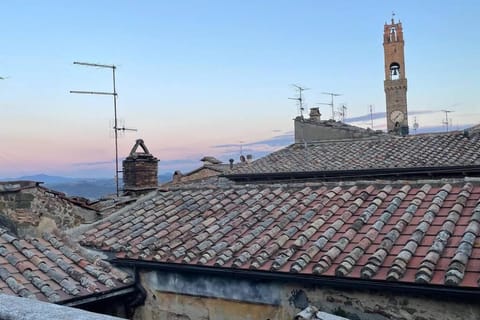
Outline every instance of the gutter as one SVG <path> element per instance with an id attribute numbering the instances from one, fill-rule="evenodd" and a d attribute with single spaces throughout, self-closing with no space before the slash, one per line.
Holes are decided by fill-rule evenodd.
<path id="1" fill-rule="evenodd" d="M 139 274 L 137 269 L 134 265 L 132 270 L 134 274 L 132 283 L 128 285 L 111 289 L 112 290 L 101 292 L 97 292 L 86 296 L 82 296 L 76 297 L 70 299 L 59 301 L 57 304 L 63 305 L 71 307 L 77 307 L 87 305 L 91 303 L 96 303 L 116 297 L 125 296 L 131 296 L 133 297 L 127 307 L 133 308 L 137 306 L 142 304 L 145 299 L 146 295 L 145 290 L 141 287 Z"/>
<path id="2" fill-rule="evenodd" d="M 76 297 L 58 302 L 57 304 L 72 307 L 76 307 L 89 304 L 89 303 L 96 302 L 109 299 L 113 297 L 123 296 L 137 292 L 137 288 L 136 283 L 134 283 L 126 287 L 116 288 L 106 292 L 99 292 L 95 293 L 85 296 Z"/>
<path id="3" fill-rule="evenodd" d="M 266 280 L 287 283 L 303 284 L 308 286 L 315 285 L 348 290 L 365 290 L 386 291 L 399 293 L 416 296 L 420 295 L 432 297 L 436 299 L 469 301 L 478 302 L 480 298 L 480 288 L 453 287 L 441 285 L 434 285 L 411 283 L 351 278 L 344 277 L 322 276 L 281 272 L 252 270 L 253 269 L 241 269 L 172 263 L 168 263 L 151 261 L 143 261 L 132 259 L 120 259 L 116 258 L 109 261 L 114 265 L 168 272 L 177 272 L 196 274 L 205 274 L 215 276 L 233 278 L 238 278 L 256 281 L 262 281 Z"/>
<path id="4" fill-rule="evenodd" d="M 396 177 L 394 178 L 406 177 L 410 178 L 417 177 L 440 177 L 442 178 L 464 176 L 480 176 L 480 166 L 476 165 L 474 166 L 453 166 L 431 167 L 401 168 L 369 169 L 346 170 L 313 171 L 291 172 L 248 173 L 234 174 L 228 174 L 220 175 L 220 177 L 224 177 L 237 182 L 256 181 L 278 181 L 301 180 L 320 180 L 330 181 L 340 179 L 352 179 L 382 177 Z"/>

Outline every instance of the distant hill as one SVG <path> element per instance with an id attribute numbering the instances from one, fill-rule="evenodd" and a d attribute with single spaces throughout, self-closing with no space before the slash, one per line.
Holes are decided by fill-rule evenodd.
<path id="1" fill-rule="evenodd" d="M 73 178 L 69 177 L 53 176 L 42 174 L 25 176 L 16 178 L 0 179 L 4 181 L 25 180 L 44 182 L 44 186 L 51 189 L 62 192 L 70 196 L 78 196 L 90 199 L 97 199 L 107 195 L 113 194 L 116 192 L 115 181 L 114 179 L 102 178 Z M 166 182 L 171 180 L 172 174 L 170 173 L 166 173 L 159 175 L 159 182 L 161 183 Z M 123 185 L 123 181 L 119 181 L 121 187 Z"/>
<path id="2" fill-rule="evenodd" d="M 0 181 L 7 181 L 24 180 L 41 182 L 48 183 L 65 183 L 74 181 L 78 180 L 78 178 L 74 178 L 59 176 L 55 176 L 43 174 L 36 174 L 38 175 L 20 176 L 22 177 L 10 178 L 0 179 Z"/>
<path id="3" fill-rule="evenodd" d="M 64 182 L 59 182 L 45 183 L 44 186 L 51 189 L 62 192 L 70 196 L 78 196 L 90 199 L 97 199 L 107 195 L 113 194 L 116 192 L 115 183 L 114 179 L 92 179 L 84 180 L 80 179 L 76 180 Z"/>

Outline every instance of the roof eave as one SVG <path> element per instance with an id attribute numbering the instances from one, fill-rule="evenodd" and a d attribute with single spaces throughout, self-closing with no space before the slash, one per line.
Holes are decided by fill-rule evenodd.
<path id="1" fill-rule="evenodd" d="M 56 304 L 73 307 L 84 305 L 88 305 L 90 303 L 96 303 L 100 301 L 110 299 L 114 297 L 127 296 L 125 295 L 136 294 L 138 290 L 136 282 L 129 285 L 124 286 L 110 290 L 101 292 L 97 292 L 86 296 L 75 297 L 70 299 L 60 301 Z"/>
<path id="2" fill-rule="evenodd" d="M 442 285 L 437 285 L 397 282 L 383 280 L 371 280 L 356 278 L 311 275 L 298 273 L 293 273 L 230 268 L 172 263 L 131 259 L 120 259 L 116 258 L 109 261 L 113 264 L 127 267 L 142 268 L 160 271 L 193 273 L 198 275 L 200 273 L 224 277 L 230 277 L 257 280 L 259 279 L 286 282 L 302 283 L 308 285 L 314 285 L 328 286 L 334 288 L 353 290 L 371 290 L 388 291 L 413 295 L 423 295 L 437 298 L 477 301 L 480 299 L 480 288 L 460 287 L 454 287 Z"/>
<path id="3" fill-rule="evenodd" d="M 284 172 L 256 173 L 228 174 L 220 175 L 220 177 L 224 177 L 237 182 L 256 181 L 274 181 L 297 180 L 322 180 L 351 179 L 357 180 L 364 178 L 386 178 L 391 177 L 396 178 L 409 177 L 407 178 L 430 177 L 439 177 L 443 178 L 465 176 L 480 176 L 480 165 L 474 165 L 472 166 L 453 166 L 431 167 L 423 167 L 371 169 L 338 170 L 322 171 Z"/>

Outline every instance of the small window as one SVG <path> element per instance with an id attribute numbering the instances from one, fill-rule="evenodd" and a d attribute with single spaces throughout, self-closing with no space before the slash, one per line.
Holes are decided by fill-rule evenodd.
<path id="1" fill-rule="evenodd" d="M 390 36 L 389 38 L 390 42 L 396 42 L 397 40 L 397 36 L 396 29 L 395 27 L 391 27 L 390 32 Z"/>

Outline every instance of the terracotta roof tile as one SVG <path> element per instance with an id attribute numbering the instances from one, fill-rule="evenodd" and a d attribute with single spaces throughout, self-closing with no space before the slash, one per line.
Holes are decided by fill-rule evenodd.
<path id="1" fill-rule="evenodd" d="M 223 187 L 177 189 L 158 191 L 149 202 L 139 202 L 92 226 L 101 237 L 91 232 L 85 232 L 81 241 L 85 245 L 116 251 L 118 257 L 174 263 L 282 272 L 379 280 L 393 280 L 411 283 L 424 283 L 432 285 L 453 285 L 478 288 L 480 276 L 480 248 L 477 243 L 480 232 L 480 185 L 473 183 L 420 184 L 403 182 L 401 183 L 377 185 L 353 184 L 331 186 L 327 184 L 240 185 Z M 123 220 L 130 216 L 138 218 L 138 224 L 124 224 L 114 227 L 114 222 Z M 145 225 L 143 217 L 156 217 Z M 60 263 L 54 267 L 67 274 Z M 99 274 L 88 273 L 98 279 Z"/>
<path id="2" fill-rule="evenodd" d="M 232 170 L 227 173 L 227 177 L 232 178 L 236 175 L 278 173 L 307 172 L 322 172 L 352 170 L 444 167 L 459 166 L 473 166 L 480 165 L 480 137 L 478 133 L 467 136 L 462 132 L 455 132 L 432 134 L 423 134 L 401 137 L 390 135 L 386 135 L 376 138 L 346 140 L 326 141 L 309 143 L 306 149 L 304 143 L 294 144 L 249 163 L 238 165 Z"/>
<path id="3" fill-rule="evenodd" d="M 20 239 L 11 235 L 5 230 L 0 228 L 0 292 L 19 296 L 53 302 L 57 302 L 75 297 L 84 296 L 101 291 L 106 291 L 110 288 L 121 287 L 131 282 L 130 276 L 113 268 L 107 262 L 101 262 L 96 256 L 92 259 L 85 257 L 84 250 L 79 248 L 75 249 L 65 244 L 62 240 L 51 234 L 45 234 L 43 238 L 34 238 Z"/>

